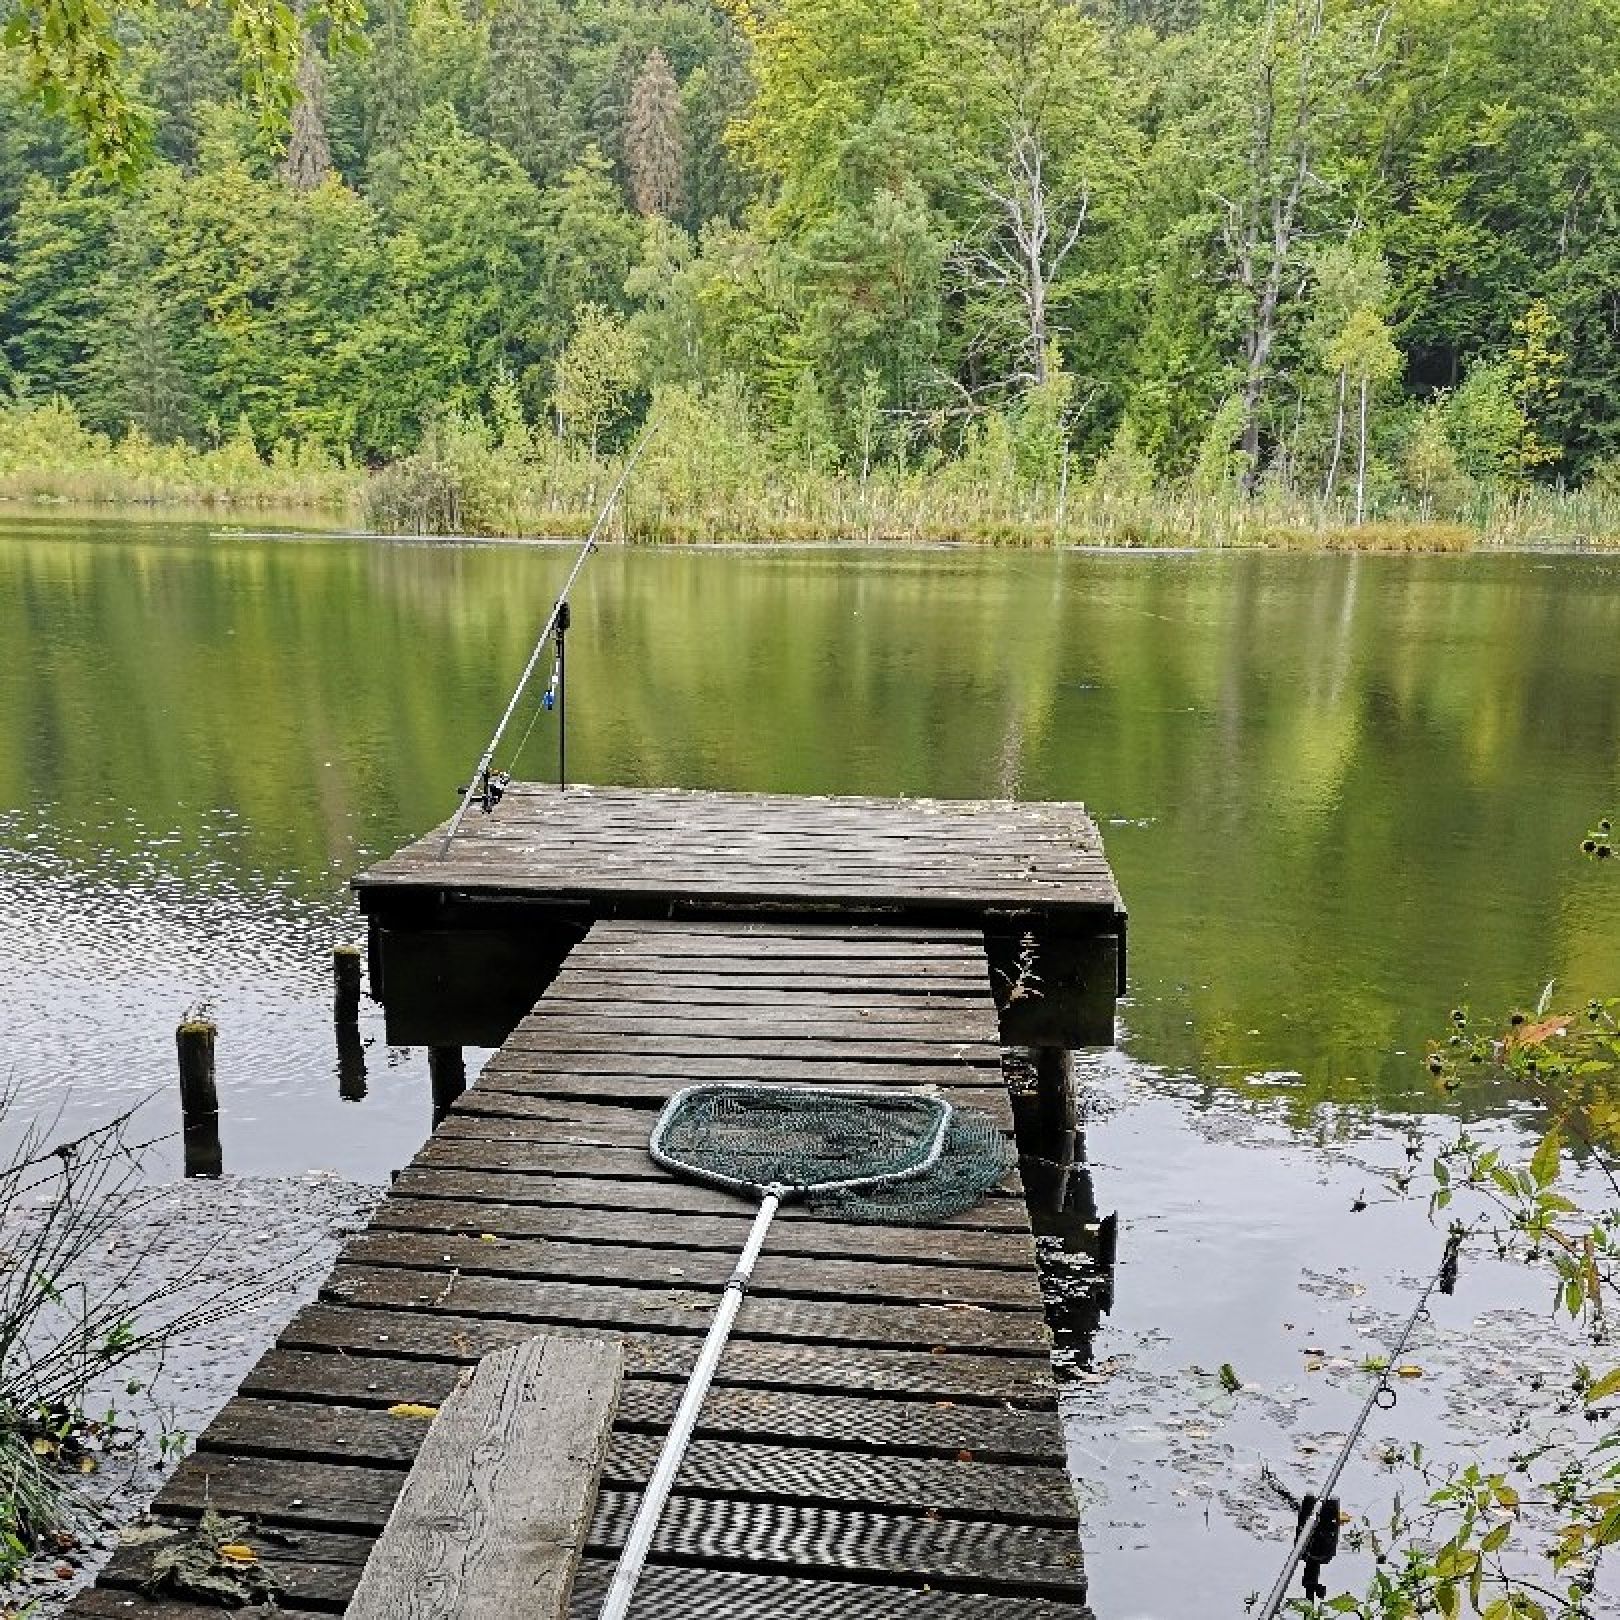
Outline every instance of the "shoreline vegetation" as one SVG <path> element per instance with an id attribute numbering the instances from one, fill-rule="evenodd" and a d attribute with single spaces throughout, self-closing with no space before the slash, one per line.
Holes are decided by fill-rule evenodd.
<path id="1" fill-rule="evenodd" d="M 687 396 L 665 401 L 665 423 L 634 474 L 615 529 L 629 543 L 964 543 L 1006 547 L 1207 548 L 1456 553 L 1478 548 L 1541 545 L 1620 549 L 1620 488 L 1472 487 L 1438 513 L 1431 504 L 1393 498 L 1360 523 L 1344 508 L 1269 486 L 1246 497 L 1234 482 L 1166 484 L 1140 475 L 1111 450 L 1090 470 L 1061 465 L 1055 479 L 1022 475 L 1013 448 L 984 444 L 955 460 L 871 467 L 864 473 L 786 463 L 734 416 L 728 422 Z M 245 425 L 216 445 L 158 444 L 135 427 L 119 438 L 85 427 L 70 402 L 0 406 L 0 508 L 101 507 L 237 514 L 268 510 L 357 526 L 380 535 L 568 538 L 586 532 L 623 463 L 623 452 L 596 452 L 517 422 L 498 428 L 479 417 L 448 412 L 432 424 L 416 452 L 375 470 L 337 459 L 315 442 L 283 443 L 264 454 Z"/>
<path id="2" fill-rule="evenodd" d="M 67 10 L 46 62 L 19 23 L 0 44 L 0 496 L 306 510 L 401 534 L 579 532 L 645 421 L 664 423 L 633 483 L 623 531 L 630 540 L 1336 547 L 1393 550 L 1620 543 L 1620 326 L 1615 316 L 1620 0 L 1574 0 L 1555 28 L 1528 26 L 1518 7 L 1460 7 L 1451 0 L 1233 0 L 1232 4 L 986 0 L 495 0 L 468 9 L 445 0 L 324 0 L 274 7 L 273 43 L 254 5 L 112 4 Z"/>

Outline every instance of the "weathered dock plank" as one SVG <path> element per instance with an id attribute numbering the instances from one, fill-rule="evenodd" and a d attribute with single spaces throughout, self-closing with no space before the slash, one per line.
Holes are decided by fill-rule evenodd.
<path id="1" fill-rule="evenodd" d="M 382 1429 L 368 1448 L 381 1453 L 383 1439 L 407 1456 L 410 1471 L 346 1610 L 350 1620 L 564 1620 L 617 1410 L 622 1368 L 621 1347 L 601 1341 L 538 1339 L 494 1352 L 458 1379 L 422 1442 L 400 1447 L 400 1425 L 386 1414 L 367 1416 L 373 1429 Z M 339 1429 L 342 1419 L 331 1409 L 238 1400 L 220 1418 L 243 1425 L 243 1445 L 262 1449 L 279 1438 L 299 1456 L 310 1451 L 310 1425 Z M 330 1435 L 356 1456 L 366 1455 L 368 1435 L 364 1432 Z"/>
<path id="2" fill-rule="evenodd" d="M 752 1213 L 745 1202 L 658 1170 L 644 1148 L 657 1107 L 696 1078 L 932 1086 L 1012 1129 L 981 936 L 941 929 L 601 920 L 569 957 L 552 987 L 404 1171 L 368 1229 L 350 1240 L 316 1302 L 299 1312 L 156 1500 L 158 1522 L 184 1528 L 208 1505 L 292 1534 L 295 1546 L 265 1546 L 289 1612 L 336 1614 L 348 1604 L 430 1429 L 391 1407 L 440 1404 L 477 1359 L 533 1338 L 612 1339 L 623 1347 L 624 1380 L 569 1613 L 591 1617 Z M 652 1616 L 882 1617 L 886 1620 L 1085 1620 L 1085 1582 L 1027 1213 L 1013 1172 L 994 1196 L 939 1228 L 847 1224 L 790 1204 L 773 1230 L 655 1542 L 637 1611 Z M 135 1594 L 149 1566 L 151 1547 L 128 1547 L 107 1568 L 106 1591 Z M 204 1611 L 174 1599 L 151 1620 L 188 1620 Z M 99 1592 L 74 1620 L 103 1620 L 107 1592 Z"/>

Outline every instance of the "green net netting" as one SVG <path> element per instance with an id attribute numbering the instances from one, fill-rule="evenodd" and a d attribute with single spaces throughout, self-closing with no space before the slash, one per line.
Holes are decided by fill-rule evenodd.
<path id="1" fill-rule="evenodd" d="M 1004 1178 L 1015 1161 L 1010 1143 L 987 1115 L 955 1109 L 936 1096 L 913 1092 L 787 1086 L 718 1085 L 689 1088 L 670 1101 L 654 1129 L 651 1148 L 654 1159 L 674 1172 L 754 1195 L 775 1185 L 807 1200 L 823 1217 L 866 1223 L 928 1224 L 969 1209 Z"/>
<path id="2" fill-rule="evenodd" d="M 919 1225 L 932 1225 L 973 1208 L 1001 1183 L 1017 1165 L 1016 1148 L 991 1117 L 979 1111 L 953 1108 L 938 1161 L 916 1177 L 872 1187 L 810 1194 L 807 1201 L 819 1216 L 857 1223 Z"/>

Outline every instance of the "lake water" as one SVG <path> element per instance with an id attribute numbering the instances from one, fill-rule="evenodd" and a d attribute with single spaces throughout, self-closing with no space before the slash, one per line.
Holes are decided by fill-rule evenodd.
<path id="1" fill-rule="evenodd" d="M 1620 558 L 1535 555 L 1440 557 L 606 550 L 576 590 L 570 652 L 569 773 L 578 780 L 752 790 L 1084 799 L 1098 818 L 1132 914 L 1131 983 L 1121 1054 L 1086 1064 L 1096 1196 L 1124 1220 L 1117 1304 L 1067 1402 L 1099 1620 L 1228 1614 L 1276 1571 L 1287 1513 L 1258 1484 L 1261 1457 L 1302 1489 L 1360 1398 L 1355 1376 L 1302 1372 L 1302 1345 L 1369 1343 L 1439 1253 L 1420 1211 L 1380 1205 L 1352 1219 L 1348 1203 L 1418 1136 L 1445 1128 L 1416 1054 L 1458 1001 L 1489 1011 L 1532 998 L 1549 978 L 1569 1001 L 1620 986 L 1620 878 L 1577 857 L 1580 835 L 1620 798 Z M 329 947 L 358 936 L 348 874 L 448 814 L 571 558 L 560 548 L 255 538 L 179 524 L 0 518 L 0 1072 L 12 1089 L 11 1124 L 50 1109 L 76 1124 L 155 1091 L 156 1128 L 172 1124 L 173 1024 L 200 1002 L 218 1019 L 225 1159 L 240 1174 L 326 1169 L 377 1180 L 412 1155 L 430 1124 L 423 1055 L 388 1049 L 368 1012 L 366 1097 L 340 1096 L 329 1016 Z M 1438 1432 L 1545 1300 L 1520 1278 L 1485 1270 L 1437 1315 L 1434 1369 L 1386 1432 Z M 1498 1098 L 1463 1095 L 1447 1105 L 1510 1138 L 1522 1127 Z M 545 777 L 554 767 L 555 723 L 540 719 L 517 774 Z M 1225 1361 L 1252 1386 L 1233 1400 L 1202 1376 Z"/>

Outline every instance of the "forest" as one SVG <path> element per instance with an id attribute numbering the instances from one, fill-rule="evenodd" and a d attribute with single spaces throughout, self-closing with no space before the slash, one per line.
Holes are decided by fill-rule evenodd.
<path id="1" fill-rule="evenodd" d="M 362 488 L 371 519 L 389 527 L 503 529 L 577 516 L 650 415 L 662 426 L 635 521 L 661 532 L 966 532 L 993 539 L 1087 532 L 1131 543 L 1182 530 L 1425 532 L 1432 544 L 1538 522 L 1600 536 L 1620 491 L 1620 0 L 1484 7 L 1452 0 L 374 0 L 368 12 L 268 8 L 286 32 L 287 96 L 269 112 L 240 7 L 162 0 L 110 14 L 104 82 L 74 97 L 49 70 L 45 0 L 17 0 L 0 66 L 0 482 L 6 494 L 174 491 L 340 506 Z"/>

